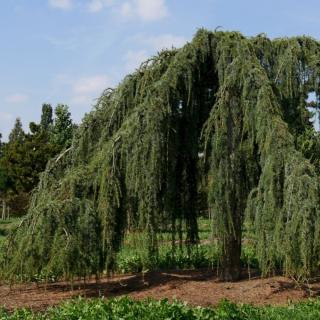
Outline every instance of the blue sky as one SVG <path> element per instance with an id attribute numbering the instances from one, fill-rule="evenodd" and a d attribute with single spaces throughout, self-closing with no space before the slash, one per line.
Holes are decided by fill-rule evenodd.
<path id="1" fill-rule="evenodd" d="M 115 86 L 128 73 L 133 71 L 144 60 L 162 48 L 179 47 L 192 38 L 198 28 L 203 27 L 210 29 L 222 26 L 222 30 L 237 30 L 249 36 L 264 32 L 271 37 L 300 35 L 305 34 L 320 39 L 320 2 L 315 0 L 304 1 L 292 0 L 265 1 L 249 0 L 1 0 L 0 8 L 0 131 L 6 137 L 11 129 L 16 117 L 21 117 L 25 130 L 30 121 L 39 121 L 41 106 L 44 102 L 50 103 L 54 106 L 58 103 L 69 104 L 74 119 L 78 123 L 85 113 L 91 110 L 95 100 L 106 87 Z"/>

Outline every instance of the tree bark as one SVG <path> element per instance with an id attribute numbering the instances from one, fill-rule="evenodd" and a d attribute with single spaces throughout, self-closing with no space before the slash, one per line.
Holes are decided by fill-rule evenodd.
<path id="1" fill-rule="evenodd" d="M 221 280 L 226 281 L 236 281 L 240 279 L 241 273 L 241 232 L 235 232 L 239 234 L 234 236 L 228 234 L 224 240 L 224 249 L 223 247 L 224 253 L 222 259 L 222 270 L 220 276 Z"/>
<path id="2" fill-rule="evenodd" d="M 10 219 L 10 208 L 11 207 L 7 206 L 7 219 Z"/>
<path id="3" fill-rule="evenodd" d="M 6 204 L 5 199 L 2 199 L 2 220 L 5 220 L 6 214 Z"/>
<path id="4" fill-rule="evenodd" d="M 238 115 L 235 107 L 238 101 L 234 99 L 231 99 L 228 105 L 227 124 L 226 138 L 227 144 L 227 152 L 225 155 L 226 159 L 225 163 L 226 167 L 225 175 L 226 179 L 226 206 L 229 210 L 225 214 L 224 220 L 225 227 L 222 246 L 222 267 L 221 278 L 225 281 L 234 281 L 239 280 L 241 273 L 241 249 L 242 229 L 243 219 L 246 201 L 248 195 L 246 185 L 245 159 L 241 154 L 241 144 L 242 134 L 241 123 L 238 123 Z"/>

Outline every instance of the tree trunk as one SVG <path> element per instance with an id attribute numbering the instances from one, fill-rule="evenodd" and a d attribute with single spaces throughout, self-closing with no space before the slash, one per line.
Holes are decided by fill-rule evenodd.
<path id="1" fill-rule="evenodd" d="M 230 281 L 239 280 L 241 273 L 241 243 L 243 216 L 244 209 L 247 196 L 245 183 L 246 177 L 243 163 L 244 161 L 240 151 L 241 141 L 241 130 L 239 130 L 237 122 L 237 115 L 233 106 L 235 103 L 232 99 L 228 105 L 226 141 L 227 139 L 227 149 L 225 165 L 226 189 L 227 189 L 225 199 L 221 200 L 226 202 L 226 206 L 229 210 L 223 214 L 225 215 L 225 227 L 222 246 L 222 271 L 221 278 L 225 281 Z"/>
<path id="2" fill-rule="evenodd" d="M 241 233 L 234 231 L 239 234 L 235 236 L 231 234 L 226 236 L 224 240 L 224 246 L 223 251 L 224 251 L 222 259 L 222 270 L 220 276 L 221 280 L 226 281 L 235 281 L 240 279 L 241 273 Z"/>
<path id="3" fill-rule="evenodd" d="M 2 199 L 2 220 L 5 220 L 6 214 L 6 204 L 5 199 Z"/>
<path id="4" fill-rule="evenodd" d="M 198 228 L 197 213 L 197 192 L 196 169 L 197 171 L 196 164 L 196 160 L 190 157 L 187 160 L 187 174 L 186 181 L 187 189 L 184 196 L 185 198 L 183 202 L 184 204 L 184 209 L 186 221 L 186 228 L 187 233 L 186 242 L 191 245 L 195 244 L 199 242 Z"/>
<path id="5" fill-rule="evenodd" d="M 10 208 L 11 207 L 7 206 L 7 219 L 10 219 Z"/>

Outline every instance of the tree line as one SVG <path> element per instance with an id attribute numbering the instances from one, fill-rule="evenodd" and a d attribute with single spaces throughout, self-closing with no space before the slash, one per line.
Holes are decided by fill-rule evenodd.
<path id="1" fill-rule="evenodd" d="M 3 142 L 0 135 L 0 180 L 1 218 L 3 219 L 11 214 L 16 215 L 22 215 L 27 212 L 28 206 L 33 189 L 38 185 L 40 173 L 44 170 L 49 159 L 59 153 L 64 149 L 70 146 L 73 134 L 76 127 L 71 118 L 71 114 L 67 105 L 60 104 L 56 106 L 54 110 L 50 104 L 43 104 L 42 107 L 41 119 L 39 123 L 33 122 L 29 123 L 29 133 L 23 130 L 21 119 L 17 118 L 13 128 L 10 133 L 7 142 Z"/>

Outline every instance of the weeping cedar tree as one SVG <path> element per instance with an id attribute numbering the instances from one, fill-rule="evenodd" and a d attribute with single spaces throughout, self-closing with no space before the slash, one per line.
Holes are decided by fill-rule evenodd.
<path id="1" fill-rule="evenodd" d="M 71 148 L 49 162 L 34 193 L 28 215 L 16 232 L 12 234 L 2 251 L 2 271 L 8 277 L 18 274 L 28 276 L 41 272 L 48 274 L 53 271 L 70 277 L 112 270 L 129 220 L 147 232 L 150 257 L 157 259 L 159 233 L 163 228 L 171 230 L 173 247 L 178 239 L 189 247 L 198 241 L 197 219 L 197 195 L 199 175 L 207 181 L 208 204 L 214 215 L 214 232 L 220 248 L 221 277 L 226 280 L 237 279 L 240 274 L 240 261 L 242 233 L 245 218 L 251 224 L 255 233 L 257 255 L 263 274 L 268 274 L 280 266 L 286 274 L 307 278 L 318 272 L 320 253 L 319 179 L 315 166 L 317 154 L 309 158 L 300 147 L 302 137 L 312 130 L 305 99 L 310 91 L 320 94 L 320 42 L 307 37 L 285 38 L 271 41 L 263 34 L 253 38 L 247 38 L 236 32 L 213 32 L 199 30 L 192 42 L 177 50 L 164 51 L 142 64 L 136 72 L 126 77 L 115 90 L 107 89 L 98 101 L 93 111 L 85 117 L 73 140 Z M 187 228 L 186 239 L 182 239 L 182 228 Z M 317 138 L 315 133 L 307 136 L 310 141 Z M 198 154 L 203 152 L 206 156 L 200 159 Z"/>

